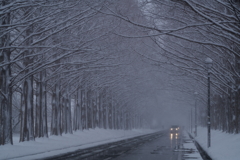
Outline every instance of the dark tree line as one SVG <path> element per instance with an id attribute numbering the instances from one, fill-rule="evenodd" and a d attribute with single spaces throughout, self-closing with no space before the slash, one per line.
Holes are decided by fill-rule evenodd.
<path id="1" fill-rule="evenodd" d="M 124 95 L 117 97 L 115 93 L 121 87 L 119 75 L 124 73 L 122 69 L 114 74 L 112 70 L 120 67 L 124 61 L 125 54 L 120 54 L 122 49 L 120 46 L 117 50 L 109 38 L 118 37 L 110 32 L 116 29 L 119 29 L 126 24 L 119 25 L 121 22 L 114 17 L 104 15 L 99 11 L 104 10 L 104 6 L 112 7 L 114 5 L 103 0 L 101 1 L 67 1 L 63 0 L 51 1 L 46 0 L 42 1 L 20 0 L 22 1 L 8 0 L 4 0 L 0 2 L 0 22 L 1 20 L 0 33 L 1 42 L 0 65 L 1 72 L 0 83 L 0 112 L 0 145 L 12 143 L 12 136 L 13 130 L 19 130 L 20 134 L 20 142 L 25 141 L 33 140 L 37 137 L 48 137 L 48 131 L 53 135 L 60 135 L 64 133 L 72 133 L 73 131 L 99 127 L 107 129 L 130 129 L 142 126 L 142 116 L 136 113 L 130 113 L 134 111 L 128 110 L 129 104 L 123 104 Z M 124 46 L 123 42 L 120 41 L 117 43 Z"/>
<path id="2" fill-rule="evenodd" d="M 163 55 L 168 59 L 169 63 L 181 70 L 181 72 L 195 80 L 196 85 L 188 90 L 192 94 L 196 91 L 200 93 L 198 99 L 201 102 L 199 106 L 199 120 L 203 126 L 207 126 L 206 110 L 207 102 L 207 68 L 204 62 L 207 57 L 210 57 L 213 61 L 213 65 L 211 69 L 211 119 L 212 129 L 218 129 L 228 133 L 239 133 L 240 121 L 240 94 L 239 89 L 240 83 L 239 79 L 240 71 L 240 46 L 240 2 L 236 0 L 198 1 L 197 0 L 191 1 L 186 0 L 180 1 L 167 1 L 153 0 L 153 5 L 148 14 L 148 15 L 155 23 L 155 27 L 144 25 L 151 28 L 152 28 L 156 37 L 154 40 L 161 50 L 159 54 Z M 159 25 L 156 23 L 162 21 L 166 22 Z M 163 61 L 159 61 L 160 64 L 167 63 Z M 148 4 L 147 0 L 143 5 Z"/>
<path id="3" fill-rule="evenodd" d="M 146 0 L 138 3 L 148 21 L 145 24 L 132 19 L 127 15 L 111 12 L 110 14 L 115 16 L 135 26 L 141 27 L 146 30 L 151 31 L 147 34 L 156 43 L 154 55 L 139 53 L 146 58 L 151 60 L 157 66 L 171 66 L 171 72 L 179 77 L 192 77 L 192 88 L 181 88 L 180 91 L 186 91 L 192 94 L 196 91 L 200 93 L 198 99 L 201 102 L 199 108 L 199 121 L 203 126 L 207 126 L 206 110 L 207 102 L 207 68 L 204 61 L 208 57 L 213 60 L 213 66 L 211 70 L 211 109 L 212 129 L 218 129 L 228 133 L 239 133 L 240 121 L 240 99 L 239 88 L 240 62 L 239 58 L 240 54 L 240 2 L 237 0 L 203 0 L 205 1 L 192 0 L 194 1 L 184 0 L 179 1 L 175 0 L 170 1 L 164 0 L 154 0 L 150 1 Z M 122 34 L 121 36 L 133 38 L 137 36 L 133 34 L 128 35 Z M 179 82 L 177 86 L 170 86 L 179 89 Z M 137 37 L 147 37 L 142 34 Z"/>

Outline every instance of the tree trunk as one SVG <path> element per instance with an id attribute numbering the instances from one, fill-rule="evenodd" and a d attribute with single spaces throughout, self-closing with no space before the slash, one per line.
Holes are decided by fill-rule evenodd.
<path id="1" fill-rule="evenodd" d="M 42 105 L 41 109 L 42 109 L 41 113 L 42 117 L 41 120 L 42 126 L 41 124 L 42 128 L 42 132 L 41 136 L 46 137 L 48 137 L 48 131 L 47 116 L 47 96 L 46 85 L 47 87 L 46 83 L 47 83 L 45 80 L 46 74 L 46 70 L 43 70 L 41 73 L 41 85 L 42 83 L 41 88 L 42 86 L 41 93 L 41 102 L 42 100 L 41 105 Z"/>
<path id="2" fill-rule="evenodd" d="M 63 95 L 63 97 L 62 101 L 63 99 L 62 105 L 63 103 L 62 112 L 62 116 L 63 130 L 65 134 L 70 133 L 72 133 L 72 125 L 71 110 L 71 101 L 70 96 L 68 92 L 68 89 L 67 89 L 65 97 Z"/>
<path id="3" fill-rule="evenodd" d="M 37 76 L 36 89 L 36 100 L 35 115 L 35 137 L 41 137 L 42 130 L 41 132 L 42 127 L 41 124 L 42 126 L 41 122 L 42 114 L 41 110 L 42 112 L 42 103 L 41 105 L 42 101 L 42 88 L 41 77 L 41 73 L 37 74 L 38 78 Z"/>
<path id="4" fill-rule="evenodd" d="M 100 126 L 99 124 L 100 128 L 104 128 L 104 115 L 103 102 L 103 98 L 102 93 L 100 94 L 99 92 L 99 113 L 100 111 L 99 116 Z"/>
<path id="5" fill-rule="evenodd" d="M 77 119 L 78 115 L 78 105 L 77 107 L 78 103 L 78 92 L 77 90 L 77 95 L 75 97 L 74 109 L 73 120 L 73 131 L 79 130 L 78 129 L 78 117 Z"/>
<path id="6" fill-rule="evenodd" d="M 9 144 L 13 144 L 12 139 L 12 98 L 12 94 L 10 84 L 11 70 L 10 65 L 6 65 L 1 68 L 0 93 L 1 91 L 0 98 L 1 102 L 0 103 L 0 113 L 1 117 L 0 122 L 0 145 Z M 2 53 L 3 61 L 3 63 L 6 63 L 10 61 L 10 50 L 6 50 L 4 49 Z"/>
<path id="7" fill-rule="evenodd" d="M 52 117 L 51 134 L 54 135 L 61 135 L 61 116 L 60 101 L 60 97 L 59 80 L 55 85 L 55 90 L 52 96 Z"/>
<path id="8" fill-rule="evenodd" d="M 81 111 L 82 114 L 81 115 L 81 120 L 82 130 L 85 129 L 86 129 L 86 122 L 85 118 L 86 120 L 85 116 L 86 118 L 85 104 L 85 90 L 83 90 L 85 89 L 81 90 L 81 105 L 80 103 Z"/>
<path id="9" fill-rule="evenodd" d="M 21 101 L 20 106 L 21 104 L 20 113 L 20 137 L 19 142 L 21 142 L 23 138 L 23 130 L 24 126 L 23 128 L 24 122 L 23 124 L 24 118 L 25 109 L 24 106 L 24 101 L 23 92 L 21 95 Z"/>
<path id="10" fill-rule="evenodd" d="M 51 135 L 56 135 L 56 92 L 55 90 L 52 94 L 52 109 L 51 124 Z"/>
<path id="11" fill-rule="evenodd" d="M 66 100 L 66 104 L 67 110 L 66 108 L 67 114 L 66 112 L 67 116 L 67 133 L 72 133 L 72 125 L 71 110 L 71 98 L 69 94 L 70 93 L 67 93 Z"/>
<path id="12" fill-rule="evenodd" d="M 21 140 L 19 141 L 26 141 L 33 140 L 35 139 L 34 132 L 34 128 L 33 105 L 33 75 L 28 75 L 25 79 L 23 89 L 24 107 L 25 107 L 23 125 L 23 136 Z M 32 69 L 31 66 L 33 63 L 33 57 L 31 56 L 33 53 L 34 52 L 30 49 L 26 49 L 23 54 L 23 64 L 25 68 L 25 73 L 26 75 L 30 73 Z M 25 39 L 24 44 L 26 46 L 31 46 L 33 41 L 33 38 L 30 36 L 33 32 L 33 25 L 30 25 L 26 28 L 24 36 Z M 28 7 L 23 9 L 24 15 L 29 17 L 29 13 L 31 12 L 31 8 Z"/>
<path id="13" fill-rule="evenodd" d="M 234 110 L 235 114 L 235 133 L 238 134 L 239 132 L 239 124 L 240 118 L 239 120 L 239 115 L 240 109 L 239 111 L 240 105 L 240 81 L 239 74 L 235 79 L 235 84 L 236 82 L 235 87 L 236 92 L 235 95 L 236 93 L 235 98 L 235 104 L 236 102 Z M 235 58 L 235 68 L 238 73 L 240 73 L 240 57 L 237 55 Z M 239 52 L 240 50 L 240 49 L 237 49 L 240 47 L 234 46 L 233 49 L 237 51 L 235 52 Z"/>
<path id="14" fill-rule="evenodd" d="M 63 112 L 62 110 L 63 114 L 63 127 L 64 125 L 63 129 L 65 134 L 67 133 L 67 126 L 68 128 L 67 123 L 67 100 L 64 96 L 63 98 Z"/>
<path id="15" fill-rule="evenodd" d="M 85 112 L 86 120 L 85 118 L 86 128 L 88 131 L 89 127 L 89 92 L 87 89 L 86 93 L 87 91 L 87 95 L 84 97 L 86 97 L 85 100 Z"/>
<path id="16" fill-rule="evenodd" d="M 111 99 L 111 108 L 112 114 L 111 112 L 112 124 L 112 129 L 115 129 L 115 107 L 113 99 L 113 96 Z"/>
<path id="17" fill-rule="evenodd" d="M 62 117 L 60 118 L 62 118 L 61 122 L 62 120 L 62 132 L 60 133 L 65 133 L 66 132 L 66 128 L 65 130 L 66 126 L 65 121 L 66 123 L 65 118 L 66 120 L 65 116 L 66 118 L 65 113 L 66 113 L 65 110 L 65 99 L 63 95 L 61 98 L 61 109 L 62 115 L 61 113 Z"/>
<path id="18" fill-rule="evenodd" d="M 60 81 L 58 81 L 56 85 L 56 112 L 57 110 L 56 115 L 56 127 L 57 135 L 61 135 L 61 110 L 60 106 L 61 108 L 60 101 Z"/>
<path id="19" fill-rule="evenodd" d="M 106 121 L 106 129 L 109 129 L 109 108 L 108 99 L 105 107 L 106 110 L 105 115 L 106 119 L 105 117 Z"/>
<path id="20" fill-rule="evenodd" d="M 26 141 L 33 140 L 35 139 L 34 134 L 34 127 L 33 110 L 33 76 L 30 76 L 25 79 L 25 80 L 23 88 L 23 106 L 24 110 L 22 111 L 23 115 L 22 124 L 23 122 L 23 127 L 22 132 L 23 132 L 21 137 L 20 142 Z"/>
<path id="21" fill-rule="evenodd" d="M 96 94 L 96 127 L 100 128 L 100 100 L 98 99 L 100 99 L 99 95 L 99 91 L 97 91 Z"/>
<path id="22" fill-rule="evenodd" d="M 91 127 L 93 130 L 95 127 L 95 119 L 96 115 L 95 117 L 96 110 L 95 112 L 96 108 L 95 110 L 96 106 L 95 108 L 95 102 L 94 95 L 95 97 L 94 93 L 95 92 L 93 92 L 90 98 L 91 98 L 91 107 L 92 111 L 91 116 L 91 124 L 92 122 Z"/>
<path id="23" fill-rule="evenodd" d="M 75 129 L 76 130 L 82 130 L 82 111 L 81 107 L 82 109 L 81 105 L 82 101 L 81 103 L 81 91 L 82 90 L 78 89 L 76 97 L 76 101 L 75 105 L 76 109 L 75 108 L 76 112 L 75 110 L 76 113 L 73 115 L 75 115 L 74 119 L 75 121 L 75 126 L 76 124 Z"/>
<path id="24" fill-rule="evenodd" d="M 3 64 L 7 64 L 2 67 L 0 69 L 0 145 L 9 144 L 13 144 L 12 137 L 12 90 L 10 86 L 11 68 L 10 64 L 8 64 L 10 62 L 10 58 L 11 52 L 9 48 L 10 44 L 10 33 L 7 31 L 8 27 L 7 27 L 10 23 L 10 13 L 5 13 L 7 14 L 1 14 L 0 21 L 1 28 L 0 31 L 1 38 L 0 41 L 0 46 L 1 50 L 0 55 L 0 62 Z M 8 5 L 10 2 L 10 0 L 2 0 L 1 5 L 1 7 Z M 2 50 L 3 47 L 7 47 L 3 49 Z"/>

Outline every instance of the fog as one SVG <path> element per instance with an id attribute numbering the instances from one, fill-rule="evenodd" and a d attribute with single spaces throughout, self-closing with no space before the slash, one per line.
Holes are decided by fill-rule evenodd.
<path id="1" fill-rule="evenodd" d="M 48 137 L 49 133 L 57 136 L 79 130 L 83 131 L 90 128 L 97 128 L 130 130 L 136 128 L 166 128 L 173 124 L 189 126 L 190 117 L 194 118 L 193 110 L 197 112 L 199 123 L 206 127 L 206 99 L 211 97 L 212 114 L 215 127 L 225 131 L 238 133 L 239 119 L 239 71 L 239 25 L 239 16 L 235 13 L 240 4 L 231 1 L 222 3 L 207 0 L 195 1 L 122 0 L 62 1 L 29 1 L 21 0 L 15 1 L 3 0 L 1 4 L 0 61 L 0 117 L 0 145 L 12 144 L 12 133 L 20 134 L 20 142 L 33 140 L 37 137 Z M 208 65 L 204 62 L 206 58 L 213 60 Z M 220 20 L 228 23 L 219 23 Z M 211 94 L 207 94 L 208 88 Z"/>

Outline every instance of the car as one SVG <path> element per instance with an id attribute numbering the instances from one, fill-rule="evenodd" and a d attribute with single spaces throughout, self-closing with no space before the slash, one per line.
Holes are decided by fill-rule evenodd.
<path id="1" fill-rule="evenodd" d="M 177 125 L 172 125 L 170 128 L 170 138 L 173 139 L 174 138 L 178 139 L 179 134 L 180 130 L 180 127 Z"/>
<path id="2" fill-rule="evenodd" d="M 177 125 L 172 125 L 170 129 L 170 133 L 178 133 L 180 129 L 181 128 Z"/>

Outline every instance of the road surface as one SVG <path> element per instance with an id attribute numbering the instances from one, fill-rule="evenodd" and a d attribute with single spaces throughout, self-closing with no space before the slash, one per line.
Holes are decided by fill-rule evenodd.
<path id="1" fill-rule="evenodd" d="M 115 158 L 107 158 L 105 159 L 120 160 L 176 160 L 181 159 L 181 152 L 173 151 L 179 147 L 182 139 L 181 134 L 177 136 L 175 134 L 169 135 L 171 134 L 167 131 L 165 131 L 162 136 L 157 139 L 151 140 L 139 146 L 136 146 L 136 148 L 130 150 L 130 151 L 120 154 L 121 155 Z"/>

